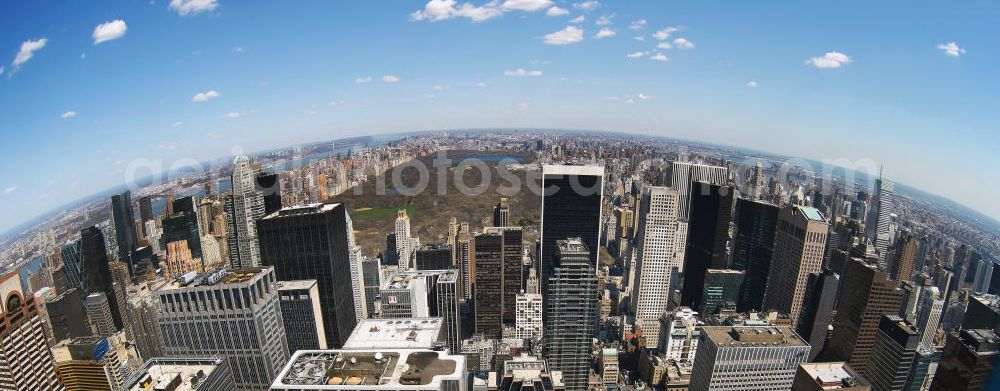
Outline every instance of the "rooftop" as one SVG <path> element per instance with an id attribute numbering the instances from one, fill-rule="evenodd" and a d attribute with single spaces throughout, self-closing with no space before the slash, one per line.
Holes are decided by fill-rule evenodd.
<path id="1" fill-rule="evenodd" d="M 868 384 L 865 380 L 857 375 L 845 362 L 818 362 L 816 363 L 804 363 L 800 364 L 800 369 L 806 373 L 810 378 L 815 380 L 818 385 L 825 389 L 838 389 L 842 387 L 853 387 Z"/>
<path id="2" fill-rule="evenodd" d="M 278 375 L 271 386 L 271 390 L 298 390 L 308 385 L 309 389 L 326 390 L 340 389 L 351 390 L 390 390 L 441 389 L 441 382 L 447 380 L 459 382 L 465 381 L 465 357 L 460 355 L 449 355 L 442 351 L 403 349 L 382 349 L 380 350 L 301 350 L 296 352 Z"/>
<path id="3" fill-rule="evenodd" d="M 808 220 L 815 221 L 826 222 L 821 212 L 817 209 L 812 207 L 800 206 L 796 206 L 797 210 L 798 208 Z"/>
<path id="4" fill-rule="evenodd" d="M 249 282 L 262 273 L 271 268 L 257 267 L 253 267 L 230 271 L 224 268 L 214 272 L 199 273 L 193 272 L 187 273 L 171 281 L 160 289 L 163 291 L 177 289 L 210 286 L 218 286 L 230 284 L 240 284 Z"/>
<path id="5" fill-rule="evenodd" d="M 543 175 L 586 175 L 599 176 L 603 177 L 604 173 L 604 166 L 596 165 L 543 165 Z"/>
<path id="6" fill-rule="evenodd" d="M 385 279 L 381 288 L 382 290 L 393 289 L 409 289 L 411 282 L 417 279 L 423 279 L 429 276 L 439 276 L 448 273 L 448 270 L 423 270 L 419 271 L 415 270 L 409 270 L 407 271 L 398 271 L 393 273 L 386 279 Z"/>
<path id="7" fill-rule="evenodd" d="M 179 385 L 172 391 L 191 391 L 196 390 L 200 380 L 209 376 L 223 363 L 222 359 L 209 358 L 203 359 L 179 358 L 175 359 L 167 358 L 154 358 L 146 362 L 141 370 L 136 373 L 123 384 L 123 391 L 140 391 L 167 390 L 170 383 L 179 381 Z"/>
<path id="8" fill-rule="evenodd" d="M 808 346 L 790 327 L 786 326 L 707 326 L 702 328 L 702 332 L 707 334 L 709 338 L 717 345 L 721 347 L 757 347 L 780 346 Z"/>
<path id="9" fill-rule="evenodd" d="M 264 217 L 263 219 L 275 219 L 284 217 L 328 212 L 337 207 L 340 203 L 313 203 L 309 204 L 285 207 Z"/>
<path id="10" fill-rule="evenodd" d="M 307 290 L 312 287 L 317 285 L 317 280 L 311 279 L 306 280 L 279 281 L 277 281 L 277 288 L 279 291 L 288 290 Z"/>
<path id="11" fill-rule="evenodd" d="M 441 318 L 432 318 L 366 319 L 360 321 L 342 347 L 346 350 L 377 349 L 430 349 L 440 341 L 442 322 Z"/>

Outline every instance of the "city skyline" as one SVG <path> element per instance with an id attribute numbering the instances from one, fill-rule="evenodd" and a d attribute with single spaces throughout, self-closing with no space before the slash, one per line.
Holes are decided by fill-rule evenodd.
<path id="1" fill-rule="evenodd" d="M 181 159 L 204 160 L 284 145 L 361 135 L 395 133 L 409 130 L 489 127 L 604 129 L 723 144 L 813 159 L 871 159 L 885 166 L 889 178 L 956 201 L 999 219 L 1000 207 L 981 194 L 1000 190 L 988 177 L 998 133 L 993 132 L 996 78 L 988 68 L 999 55 L 987 41 L 999 28 L 991 24 L 1000 9 L 990 3 L 930 10 L 884 4 L 857 14 L 854 5 L 729 4 L 719 9 L 680 4 L 541 1 L 319 4 L 315 7 L 176 0 L 148 3 L 119 3 L 110 9 L 88 9 L 84 4 L 4 4 L 0 53 L 0 115 L 5 119 L 0 130 L 8 139 L 0 148 L 0 164 L 9 168 L 0 183 L 0 212 L 6 215 L 1 232 L 52 209 L 123 183 L 125 167 L 138 159 L 161 159 L 166 167 Z M 913 163 L 915 154 L 927 154 L 951 164 Z M 952 175 L 954 166 L 965 166 L 964 175 Z"/>

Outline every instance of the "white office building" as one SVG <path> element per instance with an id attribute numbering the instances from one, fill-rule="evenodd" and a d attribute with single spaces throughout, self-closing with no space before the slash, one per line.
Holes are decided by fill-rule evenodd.
<path id="1" fill-rule="evenodd" d="M 631 304 L 637 326 L 641 328 L 648 341 L 659 341 L 659 321 L 670 300 L 670 293 L 677 288 L 672 282 L 677 279 L 683 264 L 683 258 L 678 258 L 676 254 L 678 225 L 677 217 L 678 193 L 675 189 L 664 187 L 650 187 L 645 190 L 639 216 L 639 224 L 635 257 L 635 283 L 633 287 Z"/>
<path id="2" fill-rule="evenodd" d="M 543 306 L 542 295 L 537 293 L 522 293 L 516 296 L 516 338 L 521 339 L 530 339 L 534 340 L 542 337 L 543 327 L 542 314 Z"/>
<path id="3" fill-rule="evenodd" d="M 746 390 L 765 391 L 783 391 L 791 389 L 795 374 L 799 365 L 807 360 L 811 347 L 787 326 L 758 326 L 754 327 L 724 326 L 702 327 L 701 339 L 694 361 L 689 390 L 694 391 L 742 391 Z"/>

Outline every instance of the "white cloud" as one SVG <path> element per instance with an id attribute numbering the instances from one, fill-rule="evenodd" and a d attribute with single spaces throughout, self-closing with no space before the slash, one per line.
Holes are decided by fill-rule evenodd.
<path id="1" fill-rule="evenodd" d="M 0 65 L 0 75 L 2 75 L 4 73 L 5 69 L 6 68 L 2 65 Z"/>
<path id="2" fill-rule="evenodd" d="M 60 115 L 60 118 L 65 119 L 69 119 L 73 118 L 77 116 L 77 112 L 73 111 L 67 111 Z"/>
<path id="3" fill-rule="evenodd" d="M 682 49 L 691 49 L 695 47 L 695 45 L 690 41 L 684 38 L 678 38 L 673 41 L 673 43 L 677 48 Z"/>
<path id="4" fill-rule="evenodd" d="M 503 10 L 497 6 L 497 2 L 493 1 L 487 3 L 481 6 L 475 6 L 469 3 L 463 3 L 456 8 L 456 0 L 430 0 L 425 5 L 423 10 L 416 11 L 410 14 L 410 19 L 416 21 L 421 21 L 425 20 L 434 22 L 449 19 L 455 17 L 464 17 L 476 22 L 482 22 L 502 15 Z"/>
<path id="5" fill-rule="evenodd" d="M 634 36 L 633 39 L 640 42 L 644 42 L 645 40 L 645 36 L 639 35 L 641 36 Z"/>
<path id="6" fill-rule="evenodd" d="M 641 30 L 647 23 L 648 22 L 644 19 L 641 19 L 634 21 L 630 24 L 629 28 L 633 30 Z"/>
<path id="7" fill-rule="evenodd" d="M 209 90 L 211 91 L 196 93 L 192 98 L 192 102 L 203 102 L 219 97 L 221 94 L 214 90 Z"/>
<path id="8" fill-rule="evenodd" d="M 568 26 L 562 30 L 548 34 L 544 36 L 544 43 L 551 45 L 564 45 L 577 43 L 583 40 L 584 31 L 578 27 L 572 26 Z"/>
<path id="9" fill-rule="evenodd" d="M 336 101 L 329 101 L 327 105 L 331 107 L 334 107 L 338 105 L 338 102 Z"/>
<path id="10" fill-rule="evenodd" d="M 518 68 L 512 71 L 510 70 L 504 70 L 504 76 L 523 77 L 537 77 L 542 76 L 542 71 L 538 70 L 526 70 L 522 68 Z"/>
<path id="11" fill-rule="evenodd" d="M 401 79 L 394 75 L 386 75 L 382 77 L 382 81 L 386 83 L 393 83 L 401 81 L 399 80 Z"/>
<path id="12" fill-rule="evenodd" d="M 441 91 L 445 90 L 450 88 L 450 86 L 446 84 L 442 85 L 441 84 L 437 85 L 434 85 L 433 88 L 434 90 Z"/>
<path id="13" fill-rule="evenodd" d="M 822 57 L 813 57 L 807 60 L 805 63 L 820 68 L 838 68 L 852 62 L 851 58 L 845 54 L 833 51 L 835 52 L 826 52 Z"/>
<path id="14" fill-rule="evenodd" d="M 477 82 L 475 85 L 480 88 L 484 88 L 488 87 L 488 84 L 484 82 Z"/>
<path id="15" fill-rule="evenodd" d="M 525 112 L 528 110 L 529 106 L 530 105 L 526 102 L 523 102 L 518 104 L 517 109 L 520 112 Z"/>
<path id="16" fill-rule="evenodd" d="M 657 48 L 662 49 L 669 49 L 673 48 L 673 46 L 670 42 L 664 41 L 662 42 L 660 42 L 657 46 Z"/>
<path id="17" fill-rule="evenodd" d="M 939 44 L 936 48 L 943 50 L 946 55 L 954 57 L 959 57 L 967 51 L 959 46 L 958 46 L 956 42 L 950 42 L 945 44 Z"/>
<path id="18" fill-rule="evenodd" d="M 617 34 L 616 33 L 613 29 L 609 28 L 602 28 L 599 32 L 594 35 L 594 38 L 597 39 L 608 38 L 613 37 Z"/>
<path id="19" fill-rule="evenodd" d="M 580 15 L 570 20 L 569 22 L 572 23 L 576 24 L 583 23 L 586 19 L 584 15 Z"/>
<path id="20" fill-rule="evenodd" d="M 364 77 L 360 77 L 355 79 L 355 83 L 362 84 L 371 82 L 372 78 L 371 76 L 368 76 Z"/>
<path id="21" fill-rule="evenodd" d="M 751 88 L 755 88 L 759 85 L 758 84 L 755 80 L 751 80 L 746 83 L 746 86 Z"/>
<path id="22" fill-rule="evenodd" d="M 127 25 L 122 19 L 112 21 L 103 23 L 95 27 L 92 36 L 95 45 L 108 41 L 121 38 L 127 33 Z"/>
<path id="23" fill-rule="evenodd" d="M 663 41 L 669 38 L 671 34 L 679 30 L 677 27 L 668 27 L 663 29 L 659 30 L 652 34 L 653 38 Z"/>
<path id="24" fill-rule="evenodd" d="M 181 126 L 184 124 L 180 121 L 176 121 L 171 124 L 172 129 L 173 128 L 176 128 Z"/>
<path id="25" fill-rule="evenodd" d="M 232 49 L 232 52 L 237 53 L 241 53 L 245 52 L 245 49 L 242 47 L 236 47 Z"/>
<path id="26" fill-rule="evenodd" d="M 637 96 L 638 99 L 643 100 L 649 100 L 653 99 L 653 96 L 646 95 L 642 93 L 639 93 Z"/>
<path id="27" fill-rule="evenodd" d="M 612 20 L 616 15 L 613 13 L 609 14 L 605 14 L 601 16 L 596 20 L 595 24 L 599 26 L 604 26 L 612 24 Z"/>
<path id="28" fill-rule="evenodd" d="M 569 11 L 563 8 L 561 8 L 557 6 L 552 6 L 546 11 L 546 15 L 549 16 L 553 17 L 557 16 L 561 16 L 569 14 Z"/>
<path id="29" fill-rule="evenodd" d="M 636 52 L 628 53 L 627 56 L 627 58 L 640 58 L 646 55 L 647 54 L 646 52 L 638 51 Z"/>
<path id="30" fill-rule="evenodd" d="M 502 3 L 501 7 L 505 10 L 515 10 L 529 12 L 535 12 L 552 6 L 552 0 L 507 0 Z"/>
<path id="31" fill-rule="evenodd" d="M 16 186 L 12 186 L 5 188 L 4 191 L 5 194 L 10 194 L 17 190 L 19 188 Z"/>
<path id="32" fill-rule="evenodd" d="M 237 119 L 245 116 L 249 114 L 250 113 L 244 112 L 230 112 L 225 115 L 224 118 L 229 119 Z"/>
<path id="33" fill-rule="evenodd" d="M 84 52 L 85 53 L 81 53 L 80 58 L 81 59 L 86 59 L 86 53 Z"/>
<path id="34" fill-rule="evenodd" d="M 181 16 L 194 15 L 214 10 L 218 5 L 217 0 L 171 0 L 169 4 L 168 8 L 175 11 Z"/>
<path id="35" fill-rule="evenodd" d="M 587 11 L 593 10 L 599 7 L 600 3 L 598 1 L 590 0 L 589 1 L 585 1 L 578 3 L 573 4 L 573 7 L 579 9 Z"/>
<path id="36" fill-rule="evenodd" d="M 661 53 L 657 52 L 652 57 L 651 55 L 650 60 L 665 62 L 669 61 L 668 57 Z"/>
<path id="37" fill-rule="evenodd" d="M 19 50 L 15 58 L 12 63 L 12 65 L 15 69 L 32 58 L 35 52 L 45 47 L 47 41 L 46 37 L 41 39 L 24 41 L 21 45 Z"/>

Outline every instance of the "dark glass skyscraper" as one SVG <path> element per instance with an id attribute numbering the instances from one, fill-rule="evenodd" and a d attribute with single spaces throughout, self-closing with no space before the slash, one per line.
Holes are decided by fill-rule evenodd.
<path id="1" fill-rule="evenodd" d="M 277 279 L 284 281 L 310 279 L 317 280 L 327 344 L 332 347 L 341 347 L 356 325 L 358 315 L 355 311 L 349 249 L 353 241 L 349 218 L 343 204 L 330 204 L 320 204 L 286 208 L 257 221 L 257 227 L 262 264 L 274 267 Z"/>
<path id="2" fill-rule="evenodd" d="M 200 235 L 196 212 L 183 210 L 179 212 L 175 205 L 174 215 L 163 218 L 162 223 L 162 234 L 161 239 L 164 245 L 176 241 L 186 241 L 193 258 L 202 258 L 202 253 Z"/>
<path id="3" fill-rule="evenodd" d="M 416 270 L 442 270 L 454 268 L 453 262 L 452 248 L 447 244 L 425 244 L 415 251 L 415 258 Z"/>
<path id="4" fill-rule="evenodd" d="M 125 260 L 129 259 L 129 255 L 137 246 L 138 241 L 134 218 L 134 210 L 132 205 L 131 194 L 127 189 L 125 192 L 111 196 L 112 218 L 115 230 L 117 244 L 119 248 L 117 258 L 121 260 Z"/>
<path id="5" fill-rule="evenodd" d="M 773 250 L 779 208 L 774 205 L 742 199 L 737 199 L 735 209 L 735 232 L 732 244 L 732 268 L 738 270 L 745 270 L 745 274 L 743 290 L 737 309 L 742 312 L 754 310 L 763 310 L 762 305 L 763 296 L 767 282 Z"/>
<path id="6" fill-rule="evenodd" d="M 596 265 L 601 229 L 601 207 L 603 192 L 603 182 L 604 170 L 603 166 L 543 165 L 541 226 L 540 239 L 540 260 L 543 265 L 554 257 L 556 241 L 568 238 L 579 238 L 590 251 L 591 262 Z"/>
<path id="7" fill-rule="evenodd" d="M 581 240 L 577 239 L 556 240 L 553 260 L 544 263 L 543 288 L 545 310 L 543 314 L 543 345 L 545 357 L 551 367 L 562 372 L 567 391 L 582 391 L 587 389 L 595 324 L 598 315 L 596 283 L 596 270 L 591 261 L 589 250 Z"/>
<path id="8" fill-rule="evenodd" d="M 820 273 L 811 273 L 808 277 L 800 318 L 797 324 L 797 333 L 811 346 L 809 361 L 813 361 L 821 352 L 825 344 L 828 328 L 832 322 L 840 280 L 840 276 L 827 269 Z"/>
<path id="9" fill-rule="evenodd" d="M 85 293 L 104 293 L 107 297 L 114 325 L 117 330 L 122 330 L 123 324 L 121 309 L 124 303 L 118 303 L 108 257 L 105 247 L 104 237 L 99 228 L 91 226 L 81 231 L 81 248 L 85 274 Z"/>
<path id="10" fill-rule="evenodd" d="M 701 308 L 706 271 L 708 268 L 719 269 L 728 269 L 726 247 L 734 197 L 732 188 L 693 181 L 690 203 L 688 233 L 684 264 L 684 281 L 682 285 L 681 304 L 693 308 Z"/>
<path id="11" fill-rule="evenodd" d="M 502 282 L 501 286 L 502 292 L 502 320 L 504 325 L 514 326 L 516 322 L 516 297 L 523 288 L 524 272 L 522 250 L 522 229 L 518 227 L 491 227 L 484 230 L 488 233 L 499 233 L 502 238 Z"/>
<path id="12" fill-rule="evenodd" d="M 256 174 L 256 183 L 260 192 L 263 194 L 264 210 L 266 215 L 279 211 L 282 207 L 281 193 L 279 175 L 275 173 L 263 172 Z"/>
<path id="13" fill-rule="evenodd" d="M 490 338 L 496 338 L 502 334 L 503 282 L 503 235 L 499 232 L 488 232 L 475 235 L 474 240 L 475 283 L 473 289 L 475 333 L 484 335 Z"/>

